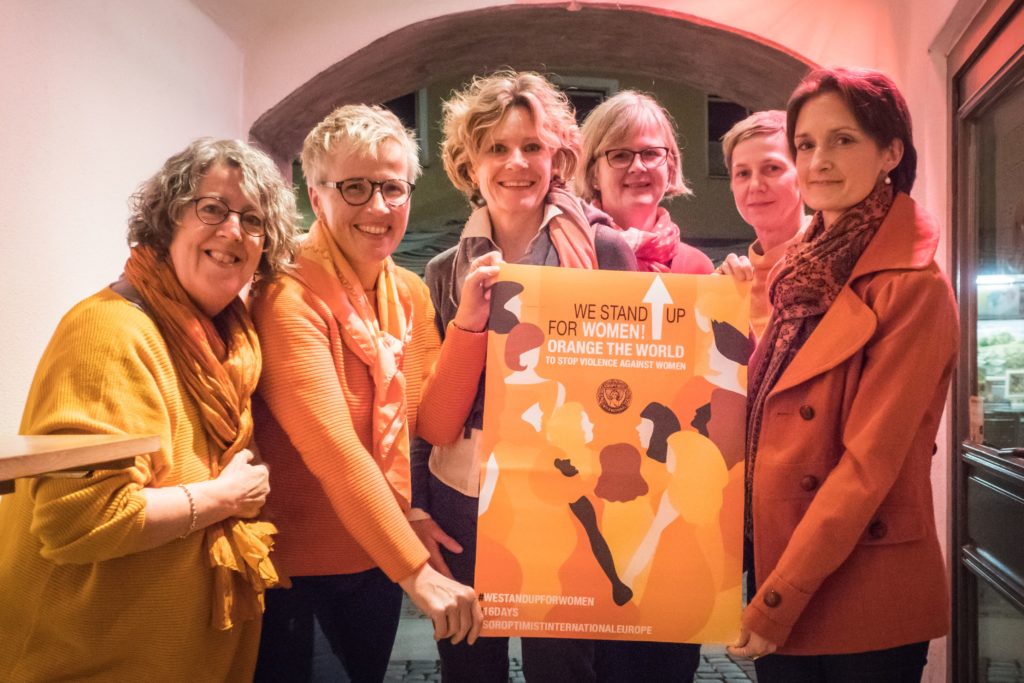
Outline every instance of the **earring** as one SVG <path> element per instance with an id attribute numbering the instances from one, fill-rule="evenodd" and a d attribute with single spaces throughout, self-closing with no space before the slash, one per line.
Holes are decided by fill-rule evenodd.
<path id="1" fill-rule="evenodd" d="M 884 179 L 884 184 L 889 185 L 891 185 L 891 179 L 889 175 L 886 175 Z"/>

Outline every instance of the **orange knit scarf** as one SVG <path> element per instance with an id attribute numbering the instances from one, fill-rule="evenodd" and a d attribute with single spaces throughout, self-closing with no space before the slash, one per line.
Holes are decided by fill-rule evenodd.
<path id="1" fill-rule="evenodd" d="M 244 304 L 236 297 L 214 321 L 199 310 L 182 287 L 169 261 L 158 258 L 150 247 L 136 246 L 125 266 L 125 277 L 138 292 L 166 342 L 173 363 L 188 392 L 199 408 L 202 425 L 221 456 L 210 462 L 211 478 L 216 478 L 225 464 L 238 452 L 250 444 L 253 432 L 250 398 L 256 386 L 261 368 L 260 350 L 255 330 Z M 276 527 L 267 521 L 230 518 L 205 528 L 204 541 L 209 562 L 214 571 L 214 592 L 212 598 L 212 625 L 221 630 L 230 629 L 235 623 L 261 617 L 264 591 L 281 583 L 269 556 Z"/>
<path id="2" fill-rule="evenodd" d="M 297 268 L 293 275 L 327 304 L 338 323 L 345 344 L 370 370 L 375 388 L 373 410 L 373 455 L 393 489 L 406 501 L 411 499 L 406 383 L 402 368 L 405 349 L 410 341 L 413 324 L 413 307 L 411 293 L 396 277 L 394 262 L 389 258 L 385 261 L 378 276 L 376 291 L 377 307 L 376 315 L 357 275 L 325 226 L 318 220 L 313 225 L 296 258 Z"/>

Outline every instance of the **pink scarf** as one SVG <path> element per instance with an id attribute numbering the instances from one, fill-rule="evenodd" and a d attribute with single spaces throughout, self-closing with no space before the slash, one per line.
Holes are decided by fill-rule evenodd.
<path id="1" fill-rule="evenodd" d="M 613 222 L 613 227 L 618 230 L 624 239 L 635 253 L 639 272 L 671 272 L 671 265 L 681 240 L 680 229 L 672 220 L 668 211 L 662 207 L 658 207 L 654 226 L 649 231 L 633 227 L 623 227 Z M 596 198 L 593 203 L 597 208 L 601 208 L 600 201 Z"/>

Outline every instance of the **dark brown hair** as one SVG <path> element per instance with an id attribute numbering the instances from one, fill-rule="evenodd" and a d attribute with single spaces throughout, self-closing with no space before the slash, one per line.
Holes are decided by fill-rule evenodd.
<path id="1" fill-rule="evenodd" d="M 901 161 L 889 174 L 895 191 L 910 193 L 916 177 L 917 152 L 913 144 L 911 116 L 905 100 L 894 82 L 883 73 L 872 69 L 838 67 L 817 69 L 808 74 L 795 89 L 788 102 L 786 134 L 791 156 L 796 157 L 796 148 L 794 140 L 796 123 L 803 106 L 812 98 L 827 93 L 835 93 L 846 103 L 857 122 L 879 147 L 887 147 L 896 139 L 901 140 L 904 149 Z"/>

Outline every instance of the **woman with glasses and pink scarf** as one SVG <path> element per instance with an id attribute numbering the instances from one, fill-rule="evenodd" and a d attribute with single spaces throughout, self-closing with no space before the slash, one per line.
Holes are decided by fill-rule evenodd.
<path id="1" fill-rule="evenodd" d="M 591 112 L 582 126 L 583 156 L 576 183 L 579 194 L 591 202 L 601 220 L 617 229 L 634 251 L 640 271 L 704 275 L 714 272 L 712 261 L 699 250 L 682 242 L 679 228 L 661 202 L 667 197 L 691 195 L 682 173 L 682 160 L 672 120 L 667 111 L 649 95 L 627 90 L 608 99 Z M 700 659 L 700 646 L 689 644 L 609 640 L 594 642 L 594 665 L 598 680 L 692 681 Z M 746 280 L 746 272 L 738 268 L 735 277 Z"/>
<path id="2" fill-rule="evenodd" d="M 591 111 L 582 127 L 583 152 L 575 186 L 581 197 L 605 213 L 599 220 L 617 229 L 636 254 L 639 270 L 688 274 L 711 274 L 714 269 L 711 260 L 699 250 L 681 241 L 680 230 L 661 203 L 666 198 L 691 195 L 682 173 L 682 158 L 676 139 L 674 124 L 667 111 L 649 95 L 629 90 L 618 93 Z"/>

